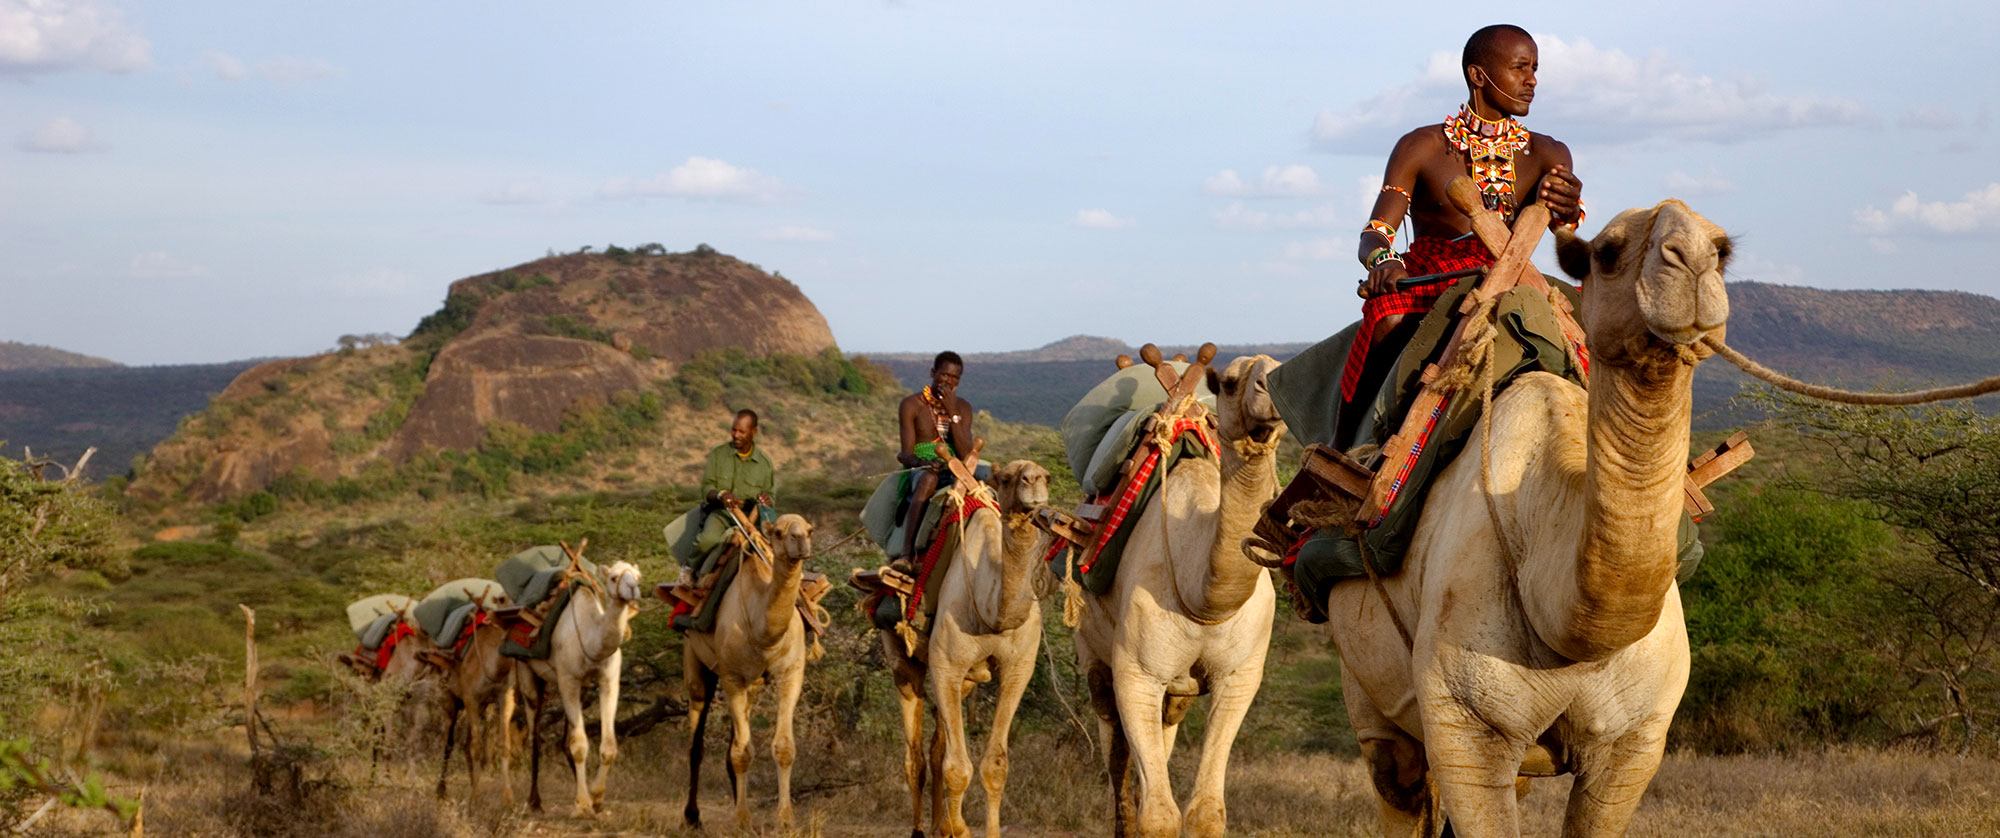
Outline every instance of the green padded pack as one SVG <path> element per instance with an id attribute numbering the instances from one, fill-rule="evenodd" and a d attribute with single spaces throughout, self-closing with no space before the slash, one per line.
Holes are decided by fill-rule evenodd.
<path id="1" fill-rule="evenodd" d="M 1164 402 L 1167 393 L 1157 380 L 1154 368 L 1143 363 L 1136 363 L 1111 375 L 1087 392 L 1066 414 L 1060 426 L 1067 459 L 1073 473 L 1081 478 L 1090 473 L 1093 460 L 1111 428 L 1126 414 L 1137 411 L 1150 412 Z M 1196 389 L 1196 398 L 1212 410 L 1214 406 L 1214 395 L 1203 381 Z M 1185 362 L 1167 361 L 1176 372 L 1184 372 L 1189 365 Z"/>
<path id="2" fill-rule="evenodd" d="M 494 578 L 502 587 L 511 601 L 524 607 L 536 605 L 549 597 L 553 589 L 555 598 L 548 609 L 546 617 L 531 646 L 522 647 L 510 638 L 502 644 L 502 653 L 510 657 L 522 659 L 544 659 L 548 657 L 553 631 L 576 586 L 555 587 L 562 573 L 568 566 L 568 558 L 558 545 L 543 545 L 522 551 L 496 565 Z M 579 563 L 584 573 L 596 574 L 597 567 L 586 559 Z"/>

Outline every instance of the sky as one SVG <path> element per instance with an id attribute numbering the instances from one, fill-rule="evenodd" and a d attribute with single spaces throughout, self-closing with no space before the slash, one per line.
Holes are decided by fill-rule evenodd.
<path id="1" fill-rule="evenodd" d="M 849 352 L 1026 349 L 1079 333 L 1172 344 L 1316 341 L 1357 318 L 1355 244 L 1395 137 L 1448 115 L 1465 97 L 1456 58 L 1471 30 L 1500 21 L 1527 27 L 1540 43 L 1540 89 L 1525 125 L 1569 144 L 1590 210 L 1586 236 L 1623 209 L 1679 197 L 1740 239 L 1731 278 L 1830 288 L 1932 288 L 2000 292 L 1987 251 L 2000 236 L 1999 88 L 1982 68 L 2000 31 L 2000 3 L 1762 4 L 1740 2 L 1374 5 L 1342 11 L 1327 3 L 897 2 L 314 3 L 115 0 L 0 0 L 0 336 L 141 364 L 197 363 L 326 352 L 342 334 L 407 333 L 457 279 L 592 245 L 710 246 L 789 278 L 815 302 Z"/>

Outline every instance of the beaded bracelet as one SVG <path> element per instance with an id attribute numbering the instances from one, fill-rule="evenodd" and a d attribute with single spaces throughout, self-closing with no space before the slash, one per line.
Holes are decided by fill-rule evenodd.
<path id="1" fill-rule="evenodd" d="M 1391 261 L 1401 263 L 1402 259 L 1389 247 L 1381 247 L 1373 250 L 1363 259 L 1363 265 L 1371 270 L 1384 263 Z"/>
<path id="2" fill-rule="evenodd" d="M 1393 245 L 1397 231 L 1395 227 L 1384 221 L 1372 218 L 1367 222 L 1364 232 L 1374 232 L 1382 236 L 1388 244 Z"/>
<path id="3" fill-rule="evenodd" d="M 1579 199 L 1578 206 L 1578 212 L 1576 218 L 1570 221 L 1564 222 L 1559 222 L 1554 226 L 1573 231 L 1577 230 L 1587 216 L 1587 212 L 1583 202 Z"/>

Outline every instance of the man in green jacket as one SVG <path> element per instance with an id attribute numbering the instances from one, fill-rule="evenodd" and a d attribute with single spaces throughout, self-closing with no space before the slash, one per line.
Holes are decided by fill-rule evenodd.
<path id="1" fill-rule="evenodd" d="M 700 488 L 704 499 L 696 514 L 701 518 L 688 560 L 696 580 L 712 568 L 714 556 L 727 541 L 732 529 L 725 508 L 738 507 L 754 524 L 775 520 L 772 493 L 775 488 L 775 472 L 771 459 L 754 444 L 758 429 L 758 414 L 744 408 L 736 413 L 732 426 L 730 441 L 717 446 L 708 453 Z"/>

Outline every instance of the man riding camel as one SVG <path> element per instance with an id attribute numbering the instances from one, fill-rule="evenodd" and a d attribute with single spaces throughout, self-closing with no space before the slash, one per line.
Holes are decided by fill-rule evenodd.
<path id="1" fill-rule="evenodd" d="M 1491 264 L 1495 258 L 1471 232 L 1471 219 L 1450 204 L 1445 187 L 1454 177 L 1471 176 L 1489 208 L 1500 213 L 1510 226 L 1519 208 L 1538 201 L 1551 212 L 1551 227 L 1574 227 L 1584 219 L 1580 179 L 1574 174 L 1568 146 L 1548 136 L 1528 131 L 1516 119 L 1528 115 L 1537 88 L 1538 49 L 1527 30 L 1500 23 L 1477 30 L 1463 47 L 1462 70 L 1468 90 L 1468 101 L 1442 122 L 1419 127 L 1402 136 L 1391 153 L 1371 216 L 1359 238 L 1358 257 L 1369 273 L 1357 291 L 1364 299 L 1362 324 L 1354 339 L 1339 383 L 1343 408 L 1336 441 L 1345 448 L 1363 411 L 1345 406 L 1371 399 L 1424 315 L 1452 283 L 1440 282 L 1398 290 L 1398 280 Z M 1394 252 L 1397 225 L 1406 215 L 1412 220 L 1410 247 L 1403 255 Z"/>
<path id="2" fill-rule="evenodd" d="M 743 408 L 734 415 L 729 441 L 716 446 L 708 453 L 700 487 L 702 502 L 689 529 L 696 533 L 688 557 L 688 581 L 701 580 L 715 569 L 716 562 L 733 529 L 725 509 L 731 507 L 740 509 L 753 525 L 775 520 L 772 493 L 775 489 L 775 472 L 772 460 L 754 444 L 759 428 L 758 413 Z"/>
<path id="3" fill-rule="evenodd" d="M 969 453 L 973 439 L 973 407 L 955 393 L 963 372 L 963 360 L 956 352 L 944 351 L 935 357 L 931 371 L 931 383 L 918 392 L 903 399 L 898 408 L 900 443 L 897 459 L 906 468 L 918 470 L 909 492 L 903 556 L 907 561 L 914 558 L 918 533 L 929 499 L 937 489 L 950 485 L 955 478 L 945 467 L 944 457 Z"/>

